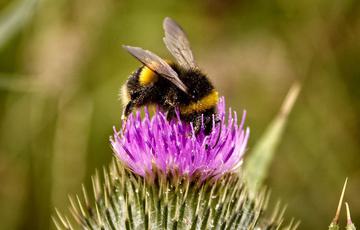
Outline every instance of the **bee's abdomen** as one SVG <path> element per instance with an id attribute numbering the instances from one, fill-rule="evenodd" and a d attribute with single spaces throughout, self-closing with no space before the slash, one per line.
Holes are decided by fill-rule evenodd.
<path id="1" fill-rule="evenodd" d="M 218 101 L 218 93 L 216 90 L 212 90 L 210 93 L 196 101 L 192 102 L 187 105 L 184 105 L 180 106 L 180 113 L 183 115 L 188 115 L 190 114 L 202 112 L 210 109 L 215 107 L 217 105 Z"/>
<path id="2" fill-rule="evenodd" d="M 188 115 L 196 113 L 203 113 L 203 112 L 213 108 L 217 105 L 218 101 L 218 92 L 214 88 L 207 76 L 198 70 L 189 70 L 181 73 L 181 79 L 189 88 L 189 94 L 184 97 L 181 104 L 180 109 L 180 113 L 183 115 Z"/>

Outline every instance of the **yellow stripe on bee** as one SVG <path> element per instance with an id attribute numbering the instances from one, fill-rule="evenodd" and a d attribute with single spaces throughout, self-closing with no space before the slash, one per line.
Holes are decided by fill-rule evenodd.
<path id="1" fill-rule="evenodd" d="M 156 81 L 158 76 L 157 75 L 157 74 L 150 69 L 148 67 L 144 66 L 141 71 L 139 75 L 139 81 L 140 85 L 145 86 L 151 83 Z"/>
<path id="2" fill-rule="evenodd" d="M 181 114 L 190 114 L 196 112 L 201 112 L 211 108 L 215 106 L 218 102 L 218 92 L 214 90 L 211 93 L 199 100 L 188 105 L 180 107 L 180 110 Z"/>

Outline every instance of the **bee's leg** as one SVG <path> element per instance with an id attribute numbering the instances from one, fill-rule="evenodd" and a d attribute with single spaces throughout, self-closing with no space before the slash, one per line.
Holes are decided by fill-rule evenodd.
<path id="1" fill-rule="evenodd" d="M 200 115 L 201 116 L 196 116 L 196 117 L 193 122 L 194 132 L 195 130 L 195 135 L 199 134 L 200 130 L 201 132 L 202 124 L 202 116 Z"/>
<path id="2" fill-rule="evenodd" d="M 126 122 L 128 117 L 132 111 L 134 107 L 134 103 L 133 103 L 130 101 L 124 108 L 121 118 L 122 122 L 122 132 L 125 133 L 126 129 Z"/>
<path id="3" fill-rule="evenodd" d="M 223 124 L 221 123 L 222 121 L 219 117 L 218 115 L 215 115 L 214 119 L 215 123 L 214 121 L 215 125 L 214 123 L 215 127 L 212 127 L 213 123 L 211 122 L 211 129 L 216 128 L 216 126 L 220 123 L 221 126 Z M 212 121 L 212 119 L 210 120 Z"/>
<path id="4" fill-rule="evenodd" d="M 164 105 L 165 104 L 167 112 L 167 120 L 169 121 L 175 117 L 176 117 L 176 109 L 178 106 L 178 98 L 177 94 L 173 91 L 170 91 L 166 96 Z"/>
<path id="5" fill-rule="evenodd" d="M 205 116 L 204 119 L 204 129 L 205 135 L 209 135 L 211 132 L 213 128 L 213 121 L 212 117 L 208 116 Z M 217 121 L 214 122 L 217 123 Z"/>
<path id="6" fill-rule="evenodd" d="M 222 121 L 220 119 L 216 119 L 218 120 L 215 120 L 215 124 L 221 123 L 220 124 L 220 125 L 217 138 L 214 145 L 213 144 L 212 148 L 215 148 L 218 144 L 219 143 L 222 132 Z"/>
<path id="7" fill-rule="evenodd" d="M 212 147 L 208 144 L 205 145 L 205 149 L 207 150 L 215 148 L 218 144 L 219 143 L 222 131 L 222 121 L 216 114 L 215 117 L 213 117 L 207 116 L 205 120 L 204 118 L 204 124 L 205 128 L 204 131 L 205 135 L 209 135 L 214 128 L 213 125 L 217 126 L 220 122 L 220 126 L 218 131 L 218 135 L 216 140 Z M 214 118 L 214 122 L 213 124 L 213 120 Z"/>
<path id="8" fill-rule="evenodd" d="M 171 120 L 176 116 L 175 107 L 170 107 L 167 111 L 166 117 L 169 122 Z"/>
<path id="9" fill-rule="evenodd" d="M 134 107 L 134 106 L 133 102 L 130 101 L 124 108 L 121 118 L 124 121 L 126 121 L 128 117 L 132 111 Z"/>

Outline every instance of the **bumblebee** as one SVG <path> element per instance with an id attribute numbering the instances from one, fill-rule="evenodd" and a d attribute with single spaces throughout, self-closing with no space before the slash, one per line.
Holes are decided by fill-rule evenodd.
<path id="1" fill-rule="evenodd" d="M 143 65 L 130 75 L 127 81 L 121 90 L 122 98 L 124 105 L 122 119 L 126 120 L 130 113 L 136 108 L 153 104 L 157 105 L 162 111 L 166 112 L 168 121 L 176 117 L 176 111 L 178 110 L 182 121 L 192 123 L 196 134 L 203 128 L 206 135 L 210 133 L 213 127 L 213 116 L 216 124 L 218 121 L 216 107 L 218 100 L 218 93 L 213 86 L 205 74 L 201 72 L 194 59 L 186 33 L 183 30 L 175 21 L 168 17 L 163 20 L 163 26 L 165 34 L 163 40 L 166 46 L 177 62 L 166 61 L 150 51 L 137 47 L 127 46 L 123 46 L 130 54 L 140 61 Z"/>

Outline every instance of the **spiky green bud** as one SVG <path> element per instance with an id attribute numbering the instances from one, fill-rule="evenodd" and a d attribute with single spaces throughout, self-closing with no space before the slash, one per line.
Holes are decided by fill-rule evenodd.
<path id="1" fill-rule="evenodd" d="M 356 230 L 356 228 L 354 224 L 352 222 L 351 217 L 350 210 L 349 206 L 347 202 L 345 202 L 346 207 L 347 219 L 347 223 L 346 230 Z"/>
<path id="2" fill-rule="evenodd" d="M 194 182 L 183 176 L 164 177 L 161 173 L 150 182 L 123 167 L 118 161 L 114 160 L 108 170 L 104 169 L 103 184 L 98 174 L 93 177 L 94 204 L 91 205 L 86 191 L 83 188 L 83 198 L 76 197 L 76 199 L 70 198 L 72 220 L 57 212 L 57 217 L 53 219 L 57 229 L 75 229 L 79 228 L 88 229 L 256 229 L 276 229 L 282 225 L 284 209 L 282 212 L 279 204 L 270 216 L 265 210 L 269 197 L 264 190 L 253 199 L 249 197 L 248 191 L 239 174 L 230 173 L 218 180 L 208 180 L 204 182 Z M 294 229 L 298 225 L 291 222 L 288 229 Z"/>

